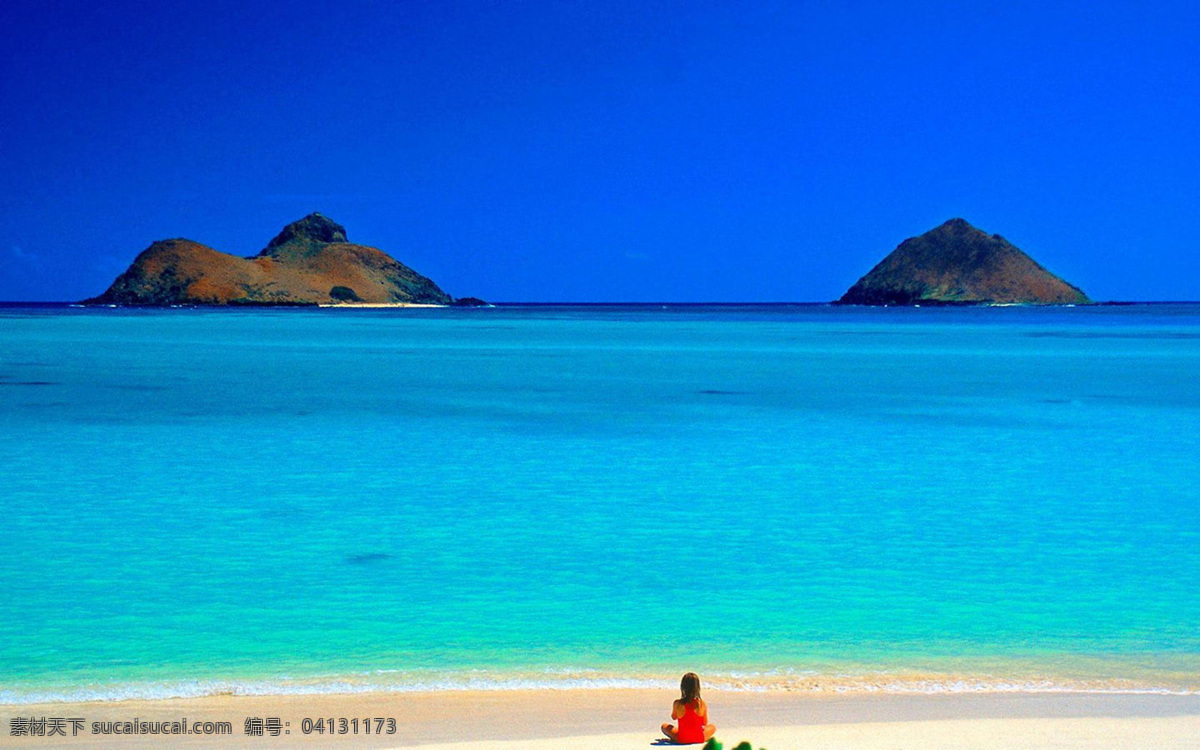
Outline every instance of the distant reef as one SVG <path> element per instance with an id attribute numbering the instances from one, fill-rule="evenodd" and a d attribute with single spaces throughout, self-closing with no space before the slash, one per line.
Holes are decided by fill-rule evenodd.
<path id="1" fill-rule="evenodd" d="M 997 234 L 989 235 L 957 217 L 917 237 L 907 239 L 847 291 L 835 304 L 884 306 L 889 305 L 981 305 L 1014 304 L 1042 305 L 1085 304 L 1091 302 L 1083 291 L 1051 273 L 1022 251 Z"/>
<path id="2" fill-rule="evenodd" d="M 186 238 L 155 241 L 100 295 L 83 303 L 140 306 L 199 305 L 373 305 L 406 304 L 449 305 L 456 301 L 430 280 L 378 249 L 348 242 L 346 228 L 316 212 L 288 225 L 258 254 L 247 258 L 226 254 Z M 474 298 L 463 298 L 466 304 L 486 304 Z"/>

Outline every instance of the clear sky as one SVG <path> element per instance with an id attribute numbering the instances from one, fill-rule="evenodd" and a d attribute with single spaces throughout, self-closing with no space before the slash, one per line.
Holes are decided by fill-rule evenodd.
<path id="1" fill-rule="evenodd" d="M 504 301 L 826 301 L 835 298 L 901 241 L 957 216 L 1007 238 L 1098 300 L 1200 299 L 1200 3 L 1190 2 L 853 2 L 654 2 L 453 2 L 162 2 L 4 0 L 0 5 L 0 300 L 69 300 L 99 294 L 152 240 L 183 236 L 240 256 L 258 252 L 284 224 L 317 210 L 346 225 L 350 240 L 382 248 L 457 295 Z"/>

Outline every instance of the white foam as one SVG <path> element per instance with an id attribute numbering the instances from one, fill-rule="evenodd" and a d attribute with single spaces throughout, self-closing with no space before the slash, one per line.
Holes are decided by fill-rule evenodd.
<path id="1" fill-rule="evenodd" d="M 391 669 L 344 675 L 330 675 L 299 678 L 286 676 L 258 679 L 198 680 L 119 682 L 66 686 L 0 686 L 0 704 L 151 700 L 229 695 L 249 696 L 476 691 L 618 689 L 676 689 L 678 676 L 646 675 L 624 676 L 587 669 L 547 669 L 534 672 L 508 673 L 480 670 L 449 672 Z M 788 691 L 821 694 L 869 693 L 892 694 L 1040 693 L 1076 693 L 1182 695 L 1200 695 L 1199 688 L 1139 684 L 1131 681 L 1105 680 L 1008 679 L 990 676 L 924 675 L 877 672 L 857 674 L 825 674 L 807 670 L 776 669 L 759 672 L 707 672 L 705 685 L 718 690 L 742 692 Z"/>

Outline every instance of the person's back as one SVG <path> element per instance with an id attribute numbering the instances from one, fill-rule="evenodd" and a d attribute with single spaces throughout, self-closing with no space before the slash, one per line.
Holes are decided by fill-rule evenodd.
<path id="1" fill-rule="evenodd" d="M 688 744 L 704 742 L 708 739 L 705 735 L 705 727 L 707 723 L 707 709 L 702 700 L 698 699 L 686 704 L 677 701 L 672 718 L 678 719 L 675 741 L 681 744 Z"/>
<path id="2" fill-rule="evenodd" d="M 693 673 L 687 673 L 681 681 L 681 698 L 674 701 L 671 716 L 678 721 L 678 727 L 668 723 L 662 724 L 662 732 L 676 744 L 698 744 L 712 738 L 715 733 L 715 725 L 708 722 L 708 711 L 707 706 L 700 696 L 699 677 Z"/>

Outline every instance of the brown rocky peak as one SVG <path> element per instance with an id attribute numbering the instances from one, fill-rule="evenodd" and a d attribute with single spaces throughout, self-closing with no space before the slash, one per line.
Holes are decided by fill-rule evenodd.
<path id="1" fill-rule="evenodd" d="M 1089 300 L 1082 291 L 1049 272 L 1025 253 L 997 234 L 987 234 L 960 218 L 954 218 L 919 236 L 906 240 L 847 291 L 838 302 L 844 304 L 871 305 L 960 304 L 1086 304 Z"/>
<path id="2" fill-rule="evenodd" d="M 343 226 L 315 212 L 286 226 L 259 255 L 247 258 L 230 255 L 186 239 L 157 241 L 136 257 L 132 265 L 103 294 L 86 302 L 97 304 L 132 305 L 295 305 L 360 303 L 375 304 L 450 304 L 453 300 L 432 281 L 378 249 L 349 243 Z"/>
<path id="3" fill-rule="evenodd" d="M 307 244 L 315 244 L 344 243 L 348 241 L 345 229 L 343 226 L 319 213 L 314 212 L 297 221 L 288 224 L 267 246 L 263 254 L 279 246 L 295 242 L 301 242 Z"/>
<path id="4" fill-rule="evenodd" d="M 986 234 L 972 225 L 964 219 L 960 218 L 952 218 L 930 231 L 933 233 L 953 233 L 958 234 L 972 232 L 982 234 Z"/>

